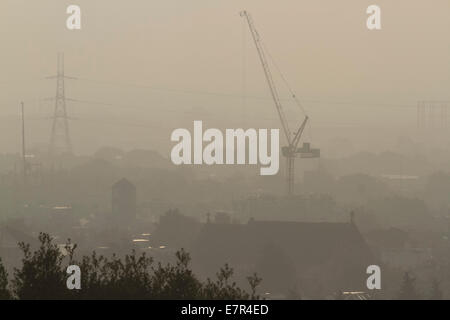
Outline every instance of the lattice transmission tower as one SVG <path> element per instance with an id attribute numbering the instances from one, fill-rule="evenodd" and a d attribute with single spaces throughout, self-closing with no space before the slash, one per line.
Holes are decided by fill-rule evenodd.
<path id="1" fill-rule="evenodd" d="M 67 100 L 65 96 L 65 79 L 76 79 L 76 78 L 65 76 L 64 69 L 64 53 L 58 53 L 57 62 L 57 72 L 56 76 L 47 77 L 50 79 L 56 79 L 56 95 L 54 99 L 55 105 L 54 110 L 49 149 L 49 155 L 53 156 L 64 153 L 72 153 L 72 147 L 69 129 L 69 118 L 67 114 L 66 103 Z"/>

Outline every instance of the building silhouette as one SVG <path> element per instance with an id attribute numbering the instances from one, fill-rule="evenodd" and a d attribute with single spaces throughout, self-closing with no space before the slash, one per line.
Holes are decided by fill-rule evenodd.
<path id="1" fill-rule="evenodd" d="M 128 180 L 123 178 L 112 186 L 112 222 L 121 226 L 125 227 L 132 223 L 136 218 L 136 187 Z"/>
<path id="2" fill-rule="evenodd" d="M 204 225 L 192 250 L 193 258 L 200 270 L 209 276 L 226 262 L 232 265 L 239 277 L 239 273 L 248 274 L 255 270 L 263 279 L 261 288 L 273 294 L 297 285 L 302 290 L 301 295 L 307 298 L 322 298 L 332 295 L 336 290 L 351 291 L 363 291 L 368 290 L 365 286 L 367 276 L 366 271 L 367 266 L 378 263 L 378 259 L 373 255 L 370 248 L 354 223 L 318 223 L 275 221 L 257 221 L 253 219 L 246 224 L 224 224 L 210 223 Z"/>

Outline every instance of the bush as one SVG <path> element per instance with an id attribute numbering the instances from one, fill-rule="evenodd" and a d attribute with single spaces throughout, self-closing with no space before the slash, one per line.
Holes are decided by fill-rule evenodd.
<path id="1" fill-rule="evenodd" d="M 1 257 L 0 259 L 0 300 L 7 300 L 11 298 L 11 294 L 8 288 L 8 274 L 4 266 L 3 265 Z"/>
<path id="2" fill-rule="evenodd" d="M 164 265 L 160 263 L 154 266 L 153 259 L 144 254 L 140 255 L 133 251 L 122 259 L 114 255 L 110 259 L 94 252 L 89 256 L 83 256 L 79 264 L 74 258 L 76 245 L 72 245 L 69 240 L 65 248 L 68 254 L 64 255 L 48 234 L 42 233 L 39 236 L 40 246 L 36 251 L 32 252 L 29 244 L 21 243 L 19 245 L 24 255 L 21 269 L 15 269 L 12 285 L 14 297 L 18 299 L 142 299 L 260 299 L 255 290 L 262 280 L 255 274 L 247 278 L 251 289 L 250 293 L 238 287 L 235 282 L 231 282 L 233 269 L 226 265 L 217 273 L 217 277 L 215 281 L 208 279 L 202 282 L 197 278 L 189 267 L 190 255 L 182 249 L 176 253 L 176 263 Z M 66 270 L 68 266 L 73 264 L 79 266 L 81 270 L 81 290 L 70 290 L 66 288 L 67 275 Z M 7 274 L 0 263 L 0 299 L 12 298 L 7 289 L 8 285 Z"/>
<path id="3" fill-rule="evenodd" d="M 18 244 L 24 255 L 21 269 L 15 269 L 12 285 L 14 294 L 17 298 L 29 300 L 34 299 L 50 299 L 67 298 L 70 294 L 66 287 L 66 275 L 63 263 L 65 258 L 56 244 L 53 244 L 50 236 L 44 233 L 40 233 L 39 237 L 40 245 L 38 250 L 31 252 L 30 244 L 20 243 Z M 72 257 L 76 246 L 71 249 L 70 243 L 65 247 L 68 251 L 70 260 Z"/>

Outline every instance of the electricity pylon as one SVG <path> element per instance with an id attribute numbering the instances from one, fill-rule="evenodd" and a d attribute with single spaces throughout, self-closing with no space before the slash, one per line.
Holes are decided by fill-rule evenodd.
<path id="1" fill-rule="evenodd" d="M 54 156 L 63 153 L 72 153 L 72 146 L 69 131 L 69 119 L 67 113 L 66 107 L 65 86 L 65 79 L 77 79 L 75 78 L 65 76 L 64 69 L 64 53 L 58 53 L 57 70 L 57 75 L 55 76 L 47 77 L 47 79 L 57 79 L 56 95 L 54 99 L 55 103 L 49 149 L 49 155 Z"/>

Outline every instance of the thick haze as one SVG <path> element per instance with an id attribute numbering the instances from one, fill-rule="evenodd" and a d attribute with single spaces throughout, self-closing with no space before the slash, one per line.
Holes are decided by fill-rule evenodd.
<path id="1" fill-rule="evenodd" d="M 402 135 L 414 138 L 417 100 L 450 100 L 450 42 L 448 38 L 450 27 L 450 2 L 446 0 L 396 0 L 289 1 L 135 0 L 130 1 L 90 0 L 66 1 L 35 0 L 2 0 L 0 4 L 0 31 L 2 44 L 0 54 L 0 124 L 2 129 L 0 148 L 1 152 L 18 152 L 20 148 L 18 105 L 21 100 L 26 101 L 27 119 L 27 135 L 30 145 L 46 148 L 49 138 L 53 107 L 51 102 L 40 100 L 55 95 L 55 81 L 43 79 L 56 73 L 56 52 L 65 52 L 66 74 L 80 78 L 66 81 L 66 96 L 85 102 L 69 102 L 67 111 L 74 119 L 70 124 L 75 153 L 90 152 L 104 145 L 113 145 L 127 149 L 136 148 L 158 149 L 164 153 L 171 147 L 170 132 L 177 127 L 192 127 L 192 120 L 203 120 L 206 127 L 278 127 L 279 123 L 247 26 L 237 13 L 244 8 L 252 14 L 257 29 L 279 67 L 301 99 L 312 120 L 308 138 L 326 150 L 333 138 L 352 138 L 358 147 L 389 148 L 396 144 L 388 142 Z M 68 31 L 65 26 L 66 7 L 70 4 L 79 4 L 82 10 L 82 31 Z M 366 8 L 375 2 L 382 8 L 382 31 L 369 31 L 366 27 Z M 287 102 L 286 111 L 294 126 L 301 122 L 302 113 Z M 285 87 L 272 64 L 276 81 L 282 95 L 287 98 Z M 85 101 L 102 102 L 94 105 Z M 247 99 L 240 98 L 244 91 Z"/>
<path id="2" fill-rule="evenodd" d="M 264 299 L 346 299 L 450 299 L 450 0 L 9 0 L 0 0 L 0 299 L 175 299 L 253 299 L 255 293 Z M 274 103 L 246 20 L 238 14 L 244 9 L 251 14 L 271 70 L 290 130 L 280 130 L 281 142 L 274 131 L 259 130 L 257 138 L 249 137 L 246 149 L 230 148 L 230 129 L 274 129 L 283 129 Z M 59 53 L 65 54 L 65 85 L 69 130 L 61 113 L 61 74 L 56 78 Z M 203 140 L 203 153 L 193 121 L 202 121 L 203 129 L 221 128 L 225 144 L 217 143 L 221 134 L 211 130 L 215 144 Z M 66 26 L 68 5 L 80 5 L 82 30 L 69 31 Z M 366 9 L 371 5 L 380 5 L 382 30 L 368 31 Z M 22 134 L 21 101 L 25 103 L 25 140 Z M 57 119 L 52 130 L 55 95 L 58 99 Z M 253 310 L 239 308 L 240 314 L 258 314 L 256 303 Z M 307 114 L 310 120 L 304 131 L 299 131 Z M 295 133 L 286 149 L 285 134 Z M 290 87 L 302 103 L 295 104 Z"/>

